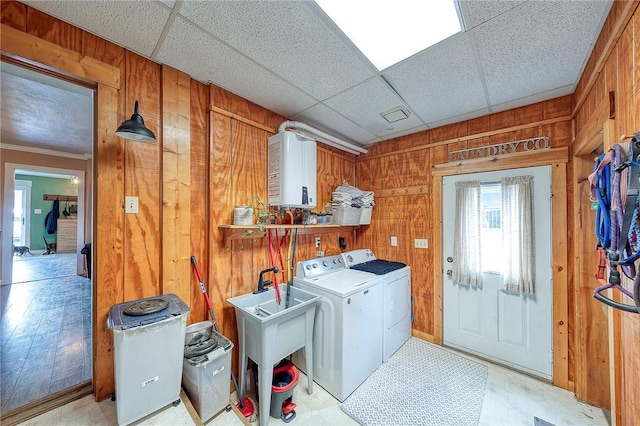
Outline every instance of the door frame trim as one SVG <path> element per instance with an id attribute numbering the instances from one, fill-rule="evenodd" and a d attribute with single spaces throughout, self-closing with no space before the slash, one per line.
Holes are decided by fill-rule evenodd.
<path id="1" fill-rule="evenodd" d="M 442 181 L 444 176 L 546 165 L 551 166 L 551 184 L 552 188 L 551 211 L 551 231 L 554 236 L 552 243 L 552 271 L 553 287 L 552 291 L 553 377 L 552 384 L 572 391 L 572 383 L 569 379 L 568 280 L 568 240 L 567 193 L 567 164 L 569 160 L 569 147 L 562 147 L 536 152 L 527 152 L 525 156 L 515 154 L 510 156 L 485 158 L 441 164 L 432 167 L 431 194 L 436 202 L 432 203 L 433 233 L 433 240 L 436 245 L 433 249 L 433 273 L 434 315 L 433 320 L 434 328 L 433 332 L 434 342 L 443 345 L 443 335 L 442 244 Z"/>
<path id="2" fill-rule="evenodd" d="M 92 179 L 94 204 L 91 219 L 93 224 L 100 223 L 100 227 L 92 226 L 92 249 L 94 253 L 101 253 L 102 261 L 96 262 L 94 255 L 92 274 L 93 289 L 92 294 L 92 354 L 94 399 L 101 400 L 112 394 L 115 387 L 114 382 L 113 348 L 112 337 L 104 322 L 110 307 L 124 300 L 124 271 L 122 253 L 124 210 L 113 206 L 121 206 L 124 199 L 124 142 L 114 132 L 125 116 L 119 103 L 124 84 L 121 78 L 121 69 L 117 67 L 11 27 L 0 23 L 0 50 L 2 57 L 24 66 L 29 66 L 66 76 L 75 81 L 84 82 L 97 89 L 95 108 Z"/>

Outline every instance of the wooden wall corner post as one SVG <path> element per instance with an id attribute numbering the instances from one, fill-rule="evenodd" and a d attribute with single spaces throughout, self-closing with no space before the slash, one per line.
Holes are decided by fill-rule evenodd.
<path id="1" fill-rule="evenodd" d="M 569 364 L 568 291 L 568 252 L 567 187 L 566 163 L 551 164 L 552 198 L 552 235 L 556 236 L 552 242 L 552 281 L 553 285 L 552 294 L 553 304 L 552 308 L 553 340 L 553 384 L 567 390 L 569 378 Z"/>
<path id="2" fill-rule="evenodd" d="M 114 134 L 118 124 L 118 91 L 100 84 L 98 88 L 98 115 L 96 119 L 97 139 L 94 151 L 95 177 L 95 198 L 94 221 L 94 237 L 92 249 L 94 253 L 93 292 L 93 374 L 94 394 L 97 401 L 104 399 L 113 394 L 115 389 L 113 351 L 113 341 L 111 333 L 105 326 L 110 306 L 123 302 L 124 292 L 124 269 L 123 246 L 124 208 L 113 208 L 124 204 L 124 148 L 122 140 Z"/>
<path id="3" fill-rule="evenodd" d="M 442 222 L 442 176 L 432 176 L 432 190 L 431 188 L 432 200 L 433 236 L 433 299 L 433 331 L 432 329 L 434 343 L 441 345 L 443 344 L 443 300 L 442 295 L 443 291 L 442 286 Z"/>
<path id="4" fill-rule="evenodd" d="M 622 360 L 620 343 L 621 312 L 610 307 L 607 307 L 608 333 L 608 337 L 610 394 L 611 406 L 611 421 L 613 426 L 615 426 L 622 423 L 621 415 L 622 411 L 621 407 L 622 401 L 618 396 L 623 394 L 621 389 L 622 383 Z M 603 131 L 604 147 L 608 150 L 617 142 L 615 134 L 615 128 L 616 124 L 614 118 L 608 118 L 603 125 Z"/>
<path id="5" fill-rule="evenodd" d="M 191 200 L 190 149 L 190 76 L 163 64 L 162 69 L 162 210 L 162 294 L 173 293 L 191 307 L 191 277 L 190 204 Z"/>

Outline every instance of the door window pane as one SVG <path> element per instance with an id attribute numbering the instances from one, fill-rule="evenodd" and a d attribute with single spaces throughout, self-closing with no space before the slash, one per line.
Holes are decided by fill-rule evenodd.
<path id="1" fill-rule="evenodd" d="M 502 196 L 500 182 L 481 184 L 481 213 L 482 217 L 481 234 L 481 245 L 482 249 L 481 260 L 483 272 L 491 272 L 498 273 L 501 269 L 500 264 L 505 258 L 502 252 L 501 219 L 501 200 Z"/>

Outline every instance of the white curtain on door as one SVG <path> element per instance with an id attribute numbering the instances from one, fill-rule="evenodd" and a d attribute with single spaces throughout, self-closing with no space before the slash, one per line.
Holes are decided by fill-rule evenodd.
<path id="1" fill-rule="evenodd" d="M 454 261 L 452 267 L 452 280 L 454 284 L 478 287 L 482 287 L 481 258 L 481 181 L 456 182 L 456 210 L 454 236 Z"/>
<path id="2" fill-rule="evenodd" d="M 527 294 L 534 294 L 534 267 L 535 263 L 533 241 L 533 176 L 521 176 L 501 179 L 502 193 L 501 224 L 504 252 L 504 268 L 502 272 L 503 290 L 511 292 Z"/>

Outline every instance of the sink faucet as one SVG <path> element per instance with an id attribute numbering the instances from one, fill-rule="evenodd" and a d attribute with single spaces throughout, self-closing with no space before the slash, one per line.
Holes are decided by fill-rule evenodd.
<path id="1" fill-rule="evenodd" d="M 267 290 L 266 286 L 273 284 L 271 280 L 267 280 L 265 281 L 263 277 L 265 273 L 273 271 L 274 274 L 278 274 L 279 270 L 277 266 L 273 266 L 275 267 L 267 269 L 261 271 L 259 275 L 258 288 L 257 290 L 252 293 L 255 294 L 261 293 Z"/>

